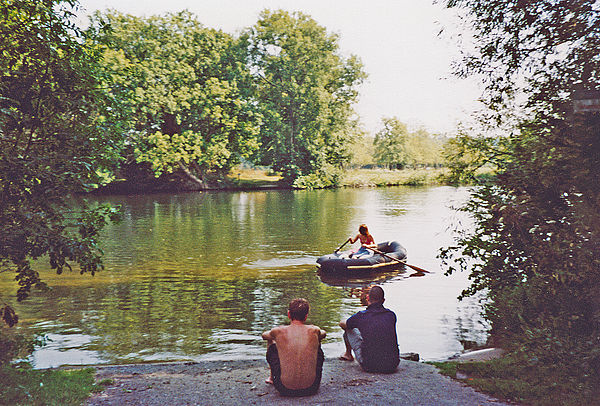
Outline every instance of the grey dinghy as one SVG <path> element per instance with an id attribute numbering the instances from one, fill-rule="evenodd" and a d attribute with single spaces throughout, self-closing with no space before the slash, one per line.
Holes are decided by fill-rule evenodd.
<path id="1" fill-rule="evenodd" d="M 387 255 L 385 256 L 375 253 L 370 256 L 358 258 L 353 258 L 348 256 L 348 252 L 328 254 L 317 259 L 317 266 L 321 272 L 351 273 L 355 272 L 376 271 L 382 271 L 401 267 L 402 264 L 390 258 L 395 258 L 401 261 L 405 259 L 407 255 L 406 249 L 401 244 L 396 241 L 389 241 L 377 244 L 377 249 Z"/>

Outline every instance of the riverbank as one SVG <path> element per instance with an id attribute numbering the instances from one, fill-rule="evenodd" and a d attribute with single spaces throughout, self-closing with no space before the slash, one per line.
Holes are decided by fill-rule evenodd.
<path id="1" fill-rule="evenodd" d="M 282 182 L 280 176 L 267 169 L 234 168 L 226 178 L 206 184 L 204 190 L 196 184 L 191 183 L 175 173 L 171 174 L 164 174 L 156 179 L 150 171 L 127 171 L 127 176 L 100 187 L 91 193 L 96 194 L 139 194 L 161 192 L 208 191 L 241 191 L 264 190 L 293 189 L 295 188 Z M 431 168 L 391 170 L 380 168 L 372 169 L 348 169 L 341 172 L 337 187 L 342 188 L 400 186 L 430 186 L 443 184 L 442 176 L 447 170 L 443 168 Z"/>
<path id="2" fill-rule="evenodd" d="M 439 373 L 434 366 L 418 362 L 402 360 L 395 374 L 376 374 L 363 372 L 356 362 L 347 362 L 336 359 L 326 359 L 323 368 L 323 378 L 319 392 L 314 396 L 293 399 L 281 397 L 273 386 L 264 382 L 269 370 L 265 360 L 256 360 L 222 361 L 124 365 L 120 366 L 95 366 L 97 381 L 111 380 L 104 392 L 93 395 L 85 404 L 92 406 L 123 404 L 132 405 L 247 405 L 283 404 L 287 405 L 314 404 L 348 405 L 375 404 L 434 406 L 440 405 L 473 406 L 509 406 L 477 391 Z"/>
<path id="3" fill-rule="evenodd" d="M 396 186 L 430 186 L 443 184 L 442 179 L 447 170 L 443 168 L 430 168 L 391 170 L 380 168 L 374 168 L 372 169 L 347 169 L 342 171 L 339 180 L 337 187 L 373 187 Z M 280 188 L 291 188 L 282 185 L 280 182 L 280 177 L 266 170 L 256 169 L 241 169 L 234 170 L 229 174 L 227 183 L 223 184 L 222 188 L 262 189 L 269 188 L 275 189 Z"/>

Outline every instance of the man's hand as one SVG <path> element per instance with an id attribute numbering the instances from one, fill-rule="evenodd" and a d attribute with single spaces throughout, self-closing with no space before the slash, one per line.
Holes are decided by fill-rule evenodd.
<path id="1" fill-rule="evenodd" d="M 346 330 L 347 329 L 346 322 L 345 320 L 341 321 L 340 320 L 339 326 L 344 330 Z"/>

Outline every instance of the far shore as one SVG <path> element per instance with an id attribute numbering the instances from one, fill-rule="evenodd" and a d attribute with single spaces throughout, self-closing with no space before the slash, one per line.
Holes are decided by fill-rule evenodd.
<path id="1" fill-rule="evenodd" d="M 225 181 L 211 184 L 202 189 L 195 187 L 189 183 L 177 180 L 171 175 L 157 180 L 151 179 L 117 180 L 90 192 L 94 194 L 107 195 L 158 193 L 185 192 L 245 191 L 270 190 L 294 190 L 294 187 L 282 183 L 280 176 L 265 169 L 233 169 Z M 441 176 L 447 171 L 443 168 L 426 168 L 393 170 L 378 168 L 372 169 L 348 169 L 344 170 L 336 188 L 354 188 L 400 186 L 437 186 L 442 185 Z"/>

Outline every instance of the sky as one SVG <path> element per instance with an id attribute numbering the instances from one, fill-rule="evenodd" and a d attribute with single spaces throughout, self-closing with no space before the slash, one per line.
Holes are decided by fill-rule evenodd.
<path id="1" fill-rule="evenodd" d="M 480 86 L 475 79 L 458 79 L 451 74 L 451 63 L 459 58 L 459 52 L 455 37 L 463 31 L 454 12 L 427 0 L 175 0 L 80 0 L 79 20 L 82 25 L 86 24 L 88 14 L 96 10 L 112 9 L 137 16 L 146 16 L 180 11 L 186 9 L 194 13 L 205 26 L 222 30 L 233 35 L 256 22 L 263 9 L 299 11 L 309 15 L 330 32 L 340 35 L 340 50 L 345 55 L 354 54 L 361 58 L 369 78 L 359 88 L 360 98 L 355 108 L 369 134 L 374 135 L 381 127 L 382 117 L 396 117 L 413 128 L 422 126 L 431 132 L 453 132 L 458 122 L 468 120 L 470 115 L 477 107 Z M 443 27 L 445 35 L 437 35 Z"/>

